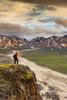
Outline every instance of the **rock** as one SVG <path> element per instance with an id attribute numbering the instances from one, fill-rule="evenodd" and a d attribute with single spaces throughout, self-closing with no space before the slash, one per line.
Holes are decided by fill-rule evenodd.
<path id="1" fill-rule="evenodd" d="M 35 75 L 29 68 L 29 67 L 21 65 L 17 65 L 13 64 L 14 65 L 10 64 L 12 65 L 8 64 L 10 65 L 1 65 L 0 68 L 0 100 L 42 100 L 42 98 L 39 93 L 38 90 L 36 79 Z"/>
<path id="2" fill-rule="evenodd" d="M 59 94 L 58 96 L 57 93 L 54 91 L 50 91 L 52 92 L 46 92 L 46 94 L 45 95 L 47 99 L 56 100 L 60 100 L 59 98 Z"/>

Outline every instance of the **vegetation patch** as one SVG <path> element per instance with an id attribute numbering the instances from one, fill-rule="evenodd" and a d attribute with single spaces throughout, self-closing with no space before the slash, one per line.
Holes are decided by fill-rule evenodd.
<path id="1" fill-rule="evenodd" d="M 13 51 L 9 49 L 0 49 L 0 53 L 7 54 L 7 53 L 11 53 Z"/>
<path id="2" fill-rule="evenodd" d="M 65 50 L 53 50 L 53 51 L 46 49 L 38 49 L 40 50 L 28 51 L 24 51 L 22 52 L 21 50 L 21 54 L 23 58 L 24 57 L 31 61 L 32 61 L 38 64 L 39 65 L 43 65 L 41 66 L 47 67 L 53 70 L 55 70 L 61 73 L 66 74 L 67 74 L 67 51 Z"/>

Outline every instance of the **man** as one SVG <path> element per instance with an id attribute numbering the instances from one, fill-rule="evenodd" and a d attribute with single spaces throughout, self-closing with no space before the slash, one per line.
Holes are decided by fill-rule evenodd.
<path id="1" fill-rule="evenodd" d="M 18 58 L 18 52 L 16 52 L 13 56 L 14 60 L 14 64 L 16 64 L 17 61 L 17 65 L 19 61 Z"/>

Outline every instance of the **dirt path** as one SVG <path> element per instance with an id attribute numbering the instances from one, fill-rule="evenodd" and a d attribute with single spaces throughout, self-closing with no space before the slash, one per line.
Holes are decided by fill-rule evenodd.
<path id="1" fill-rule="evenodd" d="M 20 57 L 19 56 L 19 60 L 20 62 L 18 63 L 28 66 L 33 72 L 34 70 L 34 72 L 36 75 L 38 85 L 40 94 L 43 96 L 43 100 L 67 100 L 67 75 L 65 75 L 55 71 L 49 69 L 38 65 L 24 58 Z M 9 55 L 9 57 L 12 57 L 12 55 Z"/>
<path id="2" fill-rule="evenodd" d="M 4 64 L 8 63 L 6 64 L 12 63 L 11 59 L 9 57 L 8 58 L 6 54 L 1 54 L 0 52 L 0 65 Z"/>

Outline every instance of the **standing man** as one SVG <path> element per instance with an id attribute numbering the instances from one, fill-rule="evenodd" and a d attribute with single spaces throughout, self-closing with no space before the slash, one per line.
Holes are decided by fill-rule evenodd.
<path id="1" fill-rule="evenodd" d="M 16 52 L 13 56 L 14 60 L 14 64 L 16 64 L 17 61 L 17 65 L 19 61 L 18 58 L 18 52 Z"/>

